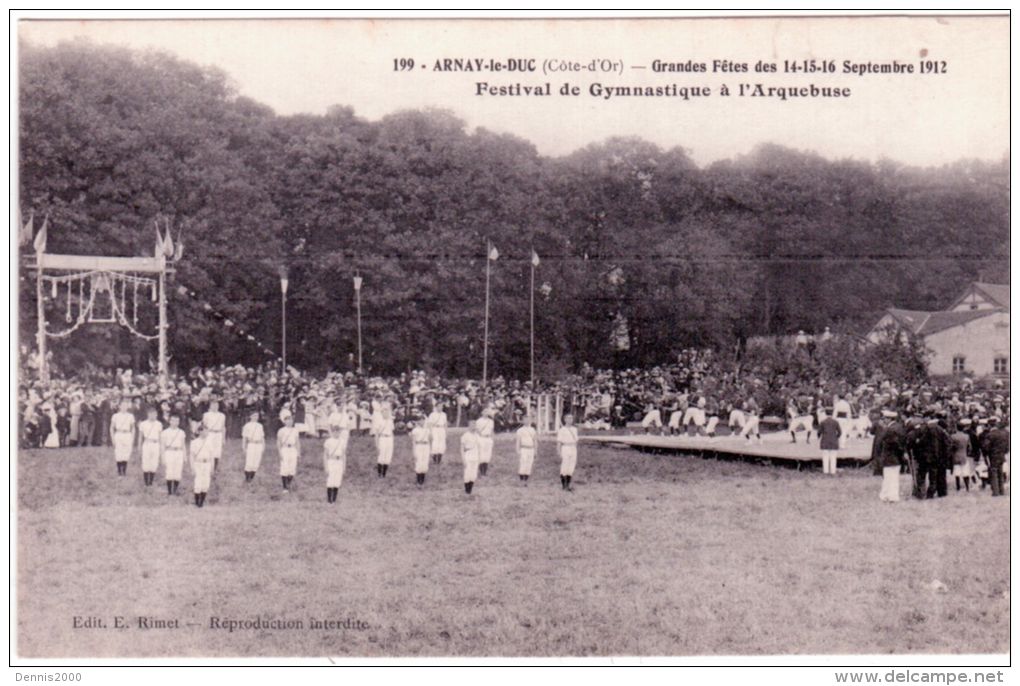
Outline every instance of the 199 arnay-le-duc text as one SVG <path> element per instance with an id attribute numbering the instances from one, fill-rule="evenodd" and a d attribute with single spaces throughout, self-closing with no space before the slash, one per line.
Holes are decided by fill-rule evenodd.
<path id="1" fill-rule="evenodd" d="M 475 96 L 515 97 L 588 96 L 606 100 L 628 97 L 676 98 L 686 100 L 716 95 L 787 100 L 798 98 L 847 98 L 853 94 L 852 87 L 844 84 L 782 82 L 749 80 L 718 84 L 682 83 L 648 84 L 646 78 L 640 83 L 594 81 L 587 84 L 540 82 L 474 80 L 471 93 Z M 857 77 L 935 75 L 948 73 L 949 66 L 945 60 L 923 58 L 916 61 L 893 60 L 807 59 L 758 60 L 754 62 L 724 58 L 701 60 L 688 58 L 675 60 L 655 59 L 647 64 L 628 64 L 635 74 L 697 75 L 799 77 L 847 75 Z M 582 60 L 523 58 L 445 58 L 418 63 L 412 58 L 394 58 L 393 71 L 414 73 L 415 67 L 437 73 L 579 75 L 590 74 L 625 75 L 624 60 L 601 57 Z"/>

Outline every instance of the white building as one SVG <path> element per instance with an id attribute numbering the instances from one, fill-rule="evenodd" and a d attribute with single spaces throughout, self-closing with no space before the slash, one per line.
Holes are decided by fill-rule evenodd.
<path id="1" fill-rule="evenodd" d="M 872 342 L 887 340 L 890 335 L 909 335 L 921 339 L 932 354 L 929 360 L 929 373 L 936 375 L 968 374 L 977 377 L 995 376 L 1004 377 L 1009 375 L 1009 342 L 1010 338 L 1009 285 L 973 282 L 947 310 L 930 312 L 889 308 L 867 335 Z"/>

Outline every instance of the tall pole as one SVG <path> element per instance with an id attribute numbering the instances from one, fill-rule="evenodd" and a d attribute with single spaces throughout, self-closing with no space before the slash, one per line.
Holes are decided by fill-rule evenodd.
<path id="1" fill-rule="evenodd" d="M 286 290 L 282 290 L 282 295 L 281 303 L 282 311 L 282 365 L 285 371 L 287 367 L 287 334 L 286 311 L 286 307 L 287 297 Z"/>
<path id="2" fill-rule="evenodd" d="M 44 298 L 43 287 L 43 273 L 42 256 L 41 252 L 37 252 L 37 287 L 36 291 L 37 299 L 37 332 L 38 366 L 40 379 L 46 384 L 49 380 L 49 375 L 46 354 L 46 328 Z"/>
<path id="3" fill-rule="evenodd" d="M 357 326 L 358 367 L 357 367 L 359 375 L 363 373 L 362 338 L 361 308 L 360 295 L 362 283 L 362 277 L 357 274 L 354 278 L 354 284 L 356 296 Z"/>
<path id="4" fill-rule="evenodd" d="M 286 372 L 287 366 L 287 332 L 286 313 L 287 293 L 289 281 L 287 267 L 285 265 L 280 267 L 281 299 L 281 358 L 283 371 Z"/>
<path id="5" fill-rule="evenodd" d="M 485 387 L 487 383 L 487 362 L 488 346 L 489 324 L 489 311 L 490 307 L 489 303 L 490 293 L 491 245 L 487 238 L 486 257 L 486 285 L 485 300 L 484 323 L 483 354 L 483 371 L 482 386 Z"/>
<path id="6" fill-rule="evenodd" d="M 164 261 L 164 268 L 159 274 L 159 350 L 158 369 L 159 383 L 161 391 L 165 391 L 168 383 L 168 365 L 167 332 L 168 327 L 167 320 L 166 295 L 165 290 L 166 283 L 165 278 L 165 259 Z"/>
<path id="7" fill-rule="evenodd" d="M 535 393 L 535 297 L 535 268 L 534 251 L 533 249 L 531 261 L 530 302 L 530 373 L 532 393 Z"/>

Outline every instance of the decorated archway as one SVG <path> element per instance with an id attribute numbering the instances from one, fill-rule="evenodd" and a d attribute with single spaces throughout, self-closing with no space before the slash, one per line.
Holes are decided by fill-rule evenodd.
<path id="1" fill-rule="evenodd" d="M 55 254 L 46 252 L 48 221 L 34 238 L 35 255 L 37 315 L 37 350 L 40 379 L 45 382 L 49 380 L 47 345 L 50 339 L 66 338 L 87 324 L 116 324 L 125 328 L 134 336 L 149 341 L 158 340 L 158 376 L 161 387 L 165 388 L 168 382 L 167 315 L 166 279 L 174 272 L 173 264 L 182 257 L 180 241 L 175 250 L 168 225 L 164 235 L 157 224 L 155 249 L 152 257 L 121 257 Z M 51 299 L 56 299 L 61 291 L 66 291 L 64 325 L 60 328 L 48 325 L 45 304 L 48 289 Z M 145 331 L 139 324 L 139 311 L 147 307 L 158 308 L 158 322 L 155 331 Z"/>

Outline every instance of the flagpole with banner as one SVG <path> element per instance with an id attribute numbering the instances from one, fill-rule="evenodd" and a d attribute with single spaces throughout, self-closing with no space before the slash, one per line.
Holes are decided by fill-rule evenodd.
<path id="1" fill-rule="evenodd" d="M 535 392 L 535 291 L 535 279 L 536 269 L 540 262 L 539 258 L 534 249 L 532 249 L 531 262 L 530 297 L 530 373 L 532 393 Z"/>
<path id="2" fill-rule="evenodd" d="M 359 375 L 363 373 L 362 341 L 361 306 L 361 299 L 360 294 L 363 281 L 359 274 L 356 274 L 353 281 L 356 298 L 357 324 L 357 339 L 358 361 L 357 370 Z"/>
<path id="3" fill-rule="evenodd" d="M 498 258 L 498 251 L 487 238 L 486 271 L 486 284 L 485 301 L 484 324 L 483 353 L 483 367 L 482 386 L 485 387 L 487 383 L 487 363 L 489 331 L 490 295 L 491 273 L 491 262 Z"/>
<path id="4" fill-rule="evenodd" d="M 47 384 L 49 380 L 49 374 L 46 351 L 46 331 L 45 308 L 43 288 L 43 254 L 46 250 L 48 225 L 48 213 L 44 219 L 42 227 L 34 240 L 34 248 L 36 253 L 37 269 L 37 335 L 38 369 L 40 381 Z"/>

